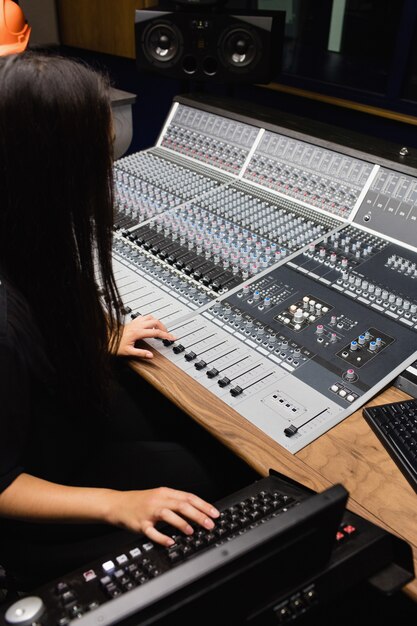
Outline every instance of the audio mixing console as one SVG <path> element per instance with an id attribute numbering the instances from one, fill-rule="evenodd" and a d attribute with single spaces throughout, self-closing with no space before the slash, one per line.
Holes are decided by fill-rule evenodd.
<path id="1" fill-rule="evenodd" d="M 245 115 L 191 98 L 177 97 L 154 148 L 122 158 L 115 163 L 116 213 L 113 255 L 116 277 L 127 319 L 151 313 L 163 321 L 178 338 L 173 344 L 150 339 L 149 343 L 188 375 L 294 454 L 365 403 L 417 358 L 417 176 L 412 167 L 337 143 Z"/>

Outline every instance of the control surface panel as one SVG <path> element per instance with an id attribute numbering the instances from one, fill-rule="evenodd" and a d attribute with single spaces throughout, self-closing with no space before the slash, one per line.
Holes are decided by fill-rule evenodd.
<path id="1" fill-rule="evenodd" d="M 417 353 L 417 178 L 397 164 L 385 163 L 369 154 L 280 127 L 262 126 L 262 122 L 181 98 L 174 103 L 155 148 L 123 158 L 115 164 L 116 202 L 114 265 L 126 320 L 150 313 L 161 319 L 178 339 L 173 343 L 150 340 L 150 344 L 190 377 L 294 454 L 361 406 L 415 360 Z"/>

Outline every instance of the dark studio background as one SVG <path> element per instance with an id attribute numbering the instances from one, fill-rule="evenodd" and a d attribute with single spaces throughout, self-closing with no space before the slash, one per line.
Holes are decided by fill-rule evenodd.
<path id="1" fill-rule="evenodd" d="M 134 131 L 129 153 L 154 145 L 174 95 L 180 93 L 202 91 L 206 93 L 231 97 L 240 102 L 250 102 L 327 123 L 417 149 L 417 3 L 413 0 L 346 0 L 339 52 L 328 50 L 333 0 L 267 0 L 256 3 L 231 1 L 226 4 L 227 10 L 239 9 L 251 12 L 255 3 L 263 7 L 287 10 L 282 69 L 273 80 L 281 91 L 255 85 L 219 85 L 208 80 L 203 83 L 187 82 L 137 71 L 135 60 L 97 52 L 63 47 L 66 53 L 81 56 L 97 66 L 109 71 L 115 87 L 137 94 L 137 103 L 133 106 Z M 343 107 L 312 98 L 335 98 L 343 100 Z M 283 92 L 282 89 L 297 90 L 307 93 L 307 97 Z M 366 113 L 353 107 L 371 107 L 371 113 Z M 210 8 L 201 8 L 201 15 L 209 14 Z M 164 8 L 173 6 L 172 2 L 165 2 Z"/>

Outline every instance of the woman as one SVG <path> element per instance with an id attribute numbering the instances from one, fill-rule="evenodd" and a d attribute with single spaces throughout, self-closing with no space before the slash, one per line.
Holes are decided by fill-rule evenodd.
<path id="1" fill-rule="evenodd" d="M 151 540 L 169 547 L 174 541 L 157 523 L 164 522 L 186 534 L 194 532 L 190 522 L 211 529 L 218 514 L 216 508 L 190 491 L 200 490 L 201 495 L 214 493 L 204 470 L 186 450 L 174 443 L 118 441 L 111 410 L 111 355 L 151 358 L 153 353 L 135 347 L 136 340 L 151 337 L 174 339 L 161 322 L 148 315 L 123 326 L 118 305 L 120 300 L 112 271 L 113 184 L 112 179 L 112 123 L 108 87 L 103 77 L 70 59 L 27 53 L 0 58 L 0 494 L 0 563 L 15 576 L 21 589 L 28 589 L 105 553 L 109 547 L 124 538 L 115 528 L 142 533 Z M 152 438 L 145 423 L 141 439 Z"/>

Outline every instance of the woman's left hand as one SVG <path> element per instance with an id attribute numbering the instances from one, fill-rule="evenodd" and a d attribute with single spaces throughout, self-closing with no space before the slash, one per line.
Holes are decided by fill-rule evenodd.
<path id="1" fill-rule="evenodd" d="M 122 335 L 116 355 L 123 356 L 144 358 L 148 359 L 153 357 L 153 353 L 149 350 L 135 347 L 135 342 L 149 338 L 153 338 L 166 339 L 172 341 L 176 340 L 175 336 L 170 333 L 162 322 L 151 315 L 145 315 L 136 318 L 123 327 Z"/>

